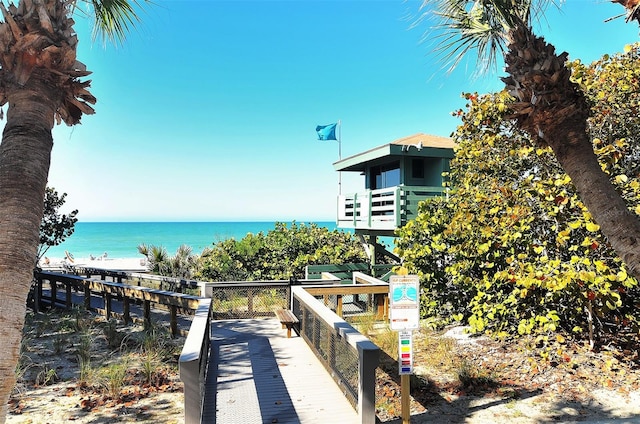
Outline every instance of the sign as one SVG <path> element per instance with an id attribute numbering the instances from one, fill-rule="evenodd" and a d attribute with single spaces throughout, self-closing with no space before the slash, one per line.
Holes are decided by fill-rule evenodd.
<path id="1" fill-rule="evenodd" d="M 390 301 L 389 308 L 390 326 L 392 330 L 397 331 L 419 329 L 419 277 L 416 275 L 410 275 L 404 276 L 394 275 L 390 277 L 389 286 L 390 291 L 389 296 Z"/>
<path id="2" fill-rule="evenodd" d="M 412 335 L 412 331 L 400 331 L 399 334 L 398 356 L 399 372 L 400 375 L 413 374 L 413 352 Z"/>

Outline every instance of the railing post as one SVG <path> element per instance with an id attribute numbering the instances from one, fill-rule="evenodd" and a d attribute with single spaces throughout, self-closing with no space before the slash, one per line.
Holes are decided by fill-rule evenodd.
<path id="1" fill-rule="evenodd" d="M 130 303 L 129 298 L 125 295 L 123 299 L 123 316 L 125 324 L 129 324 L 132 321 L 130 315 Z"/>
<path id="2" fill-rule="evenodd" d="M 358 200 L 358 196 L 357 193 L 355 193 L 353 199 L 353 224 L 355 228 L 357 226 L 358 208 L 357 204 Z"/>
<path id="3" fill-rule="evenodd" d="M 375 401 L 376 369 L 379 362 L 379 348 L 369 340 L 357 342 L 359 361 L 359 367 L 358 371 L 359 375 L 358 394 L 358 412 L 360 416 L 360 420 L 361 424 L 376 424 Z"/>
<path id="4" fill-rule="evenodd" d="M 51 296 L 51 301 L 50 306 L 54 309 L 55 305 L 57 298 L 57 280 L 53 279 L 50 280 Z"/>
<path id="5" fill-rule="evenodd" d="M 368 199 L 368 216 L 367 227 L 371 229 L 372 224 L 373 210 L 372 211 L 373 203 L 373 196 L 372 192 L 369 192 Z"/>
<path id="6" fill-rule="evenodd" d="M 203 421 L 203 417 L 205 386 L 206 369 L 208 365 L 208 360 L 210 341 L 211 298 L 200 300 L 179 360 L 180 379 L 184 384 L 184 402 L 185 424 L 199 424 Z"/>
<path id="7" fill-rule="evenodd" d="M 253 312 L 254 306 L 253 304 L 254 300 L 253 298 L 254 292 L 252 289 L 248 289 L 247 292 L 247 313 L 251 316 L 249 317 L 253 317 Z"/>
<path id="8" fill-rule="evenodd" d="M 106 319 L 108 320 L 111 318 L 112 306 L 112 297 L 110 293 L 106 292 L 105 291 L 103 298 L 104 298 L 105 310 Z"/>
<path id="9" fill-rule="evenodd" d="M 148 300 L 143 300 L 143 307 L 144 327 L 146 328 L 150 328 L 151 324 L 151 302 Z"/>
<path id="10" fill-rule="evenodd" d="M 170 309 L 170 326 L 172 337 L 176 337 L 178 333 L 177 318 L 177 306 L 171 304 Z"/>
<path id="11" fill-rule="evenodd" d="M 403 205 L 402 203 L 403 193 L 406 200 L 406 194 L 404 192 L 402 187 L 396 187 L 395 192 L 395 200 L 394 227 L 400 227 L 403 225 L 402 220 L 402 215 Z"/>
<path id="12" fill-rule="evenodd" d="M 65 308 L 66 310 L 70 310 L 72 306 L 72 285 L 70 281 L 66 281 L 65 286 L 66 293 L 65 300 Z"/>
<path id="13" fill-rule="evenodd" d="M 87 311 L 91 310 L 91 290 L 87 282 L 85 280 L 84 282 L 84 304 L 85 308 Z"/>
<path id="14" fill-rule="evenodd" d="M 34 296 L 34 309 L 36 313 L 39 313 L 41 309 L 42 291 L 42 278 L 38 277 L 36 280 L 36 286 Z"/>

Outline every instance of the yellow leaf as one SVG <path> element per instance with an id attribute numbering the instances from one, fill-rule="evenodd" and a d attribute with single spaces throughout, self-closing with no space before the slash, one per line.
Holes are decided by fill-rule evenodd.
<path id="1" fill-rule="evenodd" d="M 587 231 L 591 232 L 595 232 L 599 230 L 600 228 L 600 226 L 592 222 L 588 222 L 586 225 L 586 227 Z"/>
<path id="2" fill-rule="evenodd" d="M 408 275 L 408 269 L 406 267 L 402 266 L 401 266 L 394 272 L 398 275 Z"/>
<path id="3" fill-rule="evenodd" d="M 615 182 L 619 184 L 624 183 L 625 183 L 628 181 L 628 177 L 626 175 L 622 174 L 615 177 Z"/>
<path id="4" fill-rule="evenodd" d="M 624 47 L 624 53 L 629 53 L 633 49 L 632 45 L 628 44 L 627 43 Z"/>

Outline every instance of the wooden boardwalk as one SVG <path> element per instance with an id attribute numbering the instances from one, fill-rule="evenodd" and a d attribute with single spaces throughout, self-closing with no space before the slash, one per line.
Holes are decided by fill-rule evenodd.
<path id="1" fill-rule="evenodd" d="M 303 339 L 295 334 L 290 338 L 286 338 L 286 332 L 276 319 L 255 319 L 216 321 L 212 322 L 212 341 L 203 418 L 204 423 L 232 424 L 335 423 L 347 424 L 359 422 L 358 414 L 346 399 L 336 384 Z"/>

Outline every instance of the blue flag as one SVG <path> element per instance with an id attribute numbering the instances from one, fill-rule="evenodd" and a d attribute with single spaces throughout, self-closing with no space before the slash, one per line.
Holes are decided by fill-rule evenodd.
<path id="1" fill-rule="evenodd" d="M 316 128 L 317 135 L 319 140 L 337 140 L 336 135 L 336 131 L 337 123 L 322 126 L 318 125 Z"/>

